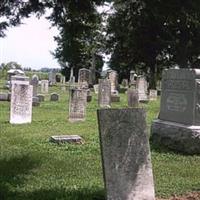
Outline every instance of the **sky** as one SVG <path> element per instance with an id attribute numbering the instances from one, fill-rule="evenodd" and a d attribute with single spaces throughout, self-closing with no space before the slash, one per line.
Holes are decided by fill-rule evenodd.
<path id="1" fill-rule="evenodd" d="M 0 38 L 0 63 L 6 63 L 11 61 L 15 61 L 23 67 L 30 67 L 33 69 L 41 69 L 42 67 L 55 68 L 61 68 L 57 62 L 53 57 L 50 52 L 56 50 L 56 43 L 53 38 L 54 36 L 58 35 L 58 31 L 54 26 L 52 29 L 50 23 L 43 16 L 39 19 L 34 16 L 30 17 L 30 18 L 23 20 L 23 24 L 19 26 L 8 29 L 6 33 L 7 36 L 4 38 Z"/>

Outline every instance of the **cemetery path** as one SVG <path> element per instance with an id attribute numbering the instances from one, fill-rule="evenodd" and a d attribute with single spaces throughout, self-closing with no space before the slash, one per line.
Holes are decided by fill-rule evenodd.
<path id="1" fill-rule="evenodd" d="M 178 196 L 174 195 L 175 196 L 168 199 L 164 199 L 156 198 L 156 200 L 200 200 L 200 192 L 191 192 L 193 193 L 189 193 L 187 194 L 182 196 Z"/>

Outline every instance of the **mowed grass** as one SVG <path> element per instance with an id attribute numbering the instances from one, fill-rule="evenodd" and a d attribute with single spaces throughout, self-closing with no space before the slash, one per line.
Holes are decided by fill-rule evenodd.
<path id="1" fill-rule="evenodd" d="M 0 200 L 100 200 L 105 200 L 105 194 L 102 171 L 98 128 L 96 112 L 97 108 L 97 96 L 93 93 L 93 97 L 92 102 L 88 103 L 87 110 L 87 117 L 85 122 L 73 123 L 68 123 L 68 91 L 62 91 L 60 85 L 56 87 L 51 87 L 49 93 L 56 92 L 60 95 L 60 102 L 49 102 L 49 95 L 46 95 L 45 102 L 41 103 L 40 107 L 33 107 L 33 120 L 31 124 L 21 125 L 13 125 L 9 124 L 9 102 L 0 102 Z M 160 197 L 167 197 L 173 194 L 182 194 L 191 191 L 195 191 L 200 189 L 200 156 L 186 156 L 153 147 L 151 145 L 152 158 L 156 195 Z M 61 135 L 63 134 L 78 134 L 84 138 L 85 144 L 81 145 L 63 144 L 59 145 L 48 142 L 51 135 Z M 147 109 L 147 120 L 148 130 L 150 130 L 150 126 L 153 119 L 157 117 L 159 110 L 159 101 L 139 105 Z M 127 107 L 126 94 L 120 94 L 121 99 L 121 103 L 113 103 L 111 107 L 120 108 Z"/>

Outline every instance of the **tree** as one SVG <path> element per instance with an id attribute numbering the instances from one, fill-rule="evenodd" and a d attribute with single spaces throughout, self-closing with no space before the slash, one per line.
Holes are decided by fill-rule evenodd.
<path id="1" fill-rule="evenodd" d="M 169 66 L 173 64 L 177 64 L 181 67 L 193 67 L 197 63 L 200 52 L 198 45 L 200 37 L 200 2 L 196 0 L 195 1 L 177 0 L 163 1 L 165 0 L 139 0 L 135 1 L 129 0 L 125 1 L 119 0 L 114 0 L 113 6 L 114 10 L 113 14 L 109 18 L 107 47 L 112 53 L 110 64 L 111 68 L 115 69 L 124 76 L 126 74 L 132 69 L 139 71 L 141 70 L 149 74 L 150 80 L 150 88 L 156 88 L 156 79 L 161 70 L 158 68 L 166 64 Z"/>

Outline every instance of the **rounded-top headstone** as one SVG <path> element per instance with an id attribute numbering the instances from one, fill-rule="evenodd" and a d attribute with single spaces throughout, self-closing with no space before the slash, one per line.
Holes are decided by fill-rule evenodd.
<path id="1" fill-rule="evenodd" d="M 58 101 L 59 99 L 59 95 L 56 93 L 52 93 L 50 97 L 50 101 Z"/>

